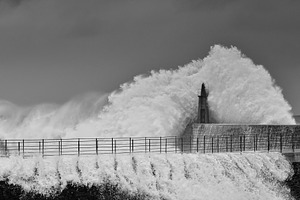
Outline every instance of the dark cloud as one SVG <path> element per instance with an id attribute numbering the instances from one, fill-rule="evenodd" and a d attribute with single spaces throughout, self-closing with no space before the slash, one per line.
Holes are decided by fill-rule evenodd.
<path id="1" fill-rule="evenodd" d="M 100 35 L 102 31 L 101 26 L 102 28 L 101 20 L 95 18 L 93 19 L 89 19 L 83 20 L 79 23 L 77 23 L 71 28 L 70 29 L 67 34 L 67 37 L 91 37 L 95 36 Z"/>
<path id="2" fill-rule="evenodd" d="M 199 10 L 203 11 L 207 11 L 207 12 L 215 10 L 218 11 L 221 9 L 225 9 L 232 6 L 238 2 L 240 1 L 238 0 L 188 0 L 184 1 L 176 0 L 175 2 L 174 0 L 174 5 L 181 10 L 190 11 L 199 11 Z"/>
<path id="3" fill-rule="evenodd" d="M 12 8 L 17 6 L 20 5 L 23 0 L 0 0 L 0 4 L 3 8 L 3 6 L 7 6 Z"/>
<path id="4" fill-rule="evenodd" d="M 299 1 L 283 1 L 275 0 L 271 1 L 265 0 L 267 1 L 248 1 L 240 5 L 240 9 L 236 13 L 237 16 L 234 21 L 235 28 L 246 31 L 272 32 L 280 33 L 299 34 L 300 30 L 300 19 L 299 15 L 300 3 Z"/>

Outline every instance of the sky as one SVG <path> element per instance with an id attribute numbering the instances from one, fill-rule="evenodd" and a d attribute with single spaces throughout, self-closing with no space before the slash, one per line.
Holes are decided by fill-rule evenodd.
<path id="1" fill-rule="evenodd" d="M 300 114 L 300 11 L 300 1 L 294 0 L 250 0 L 163 0 L 118 0 L 114 1 L 106 0 L 0 0 L 0 99 L 24 106 L 39 104 L 46 102 L 61 104 L 71 99 L 75 96 L 90 92 L 108 93 L 119 88 L 120 84 L 131 81 L 135 75 L 148 74 L 151 70 L 166 69 L 175 69 L 194 60 L 206 57 L 212 45 L 217 44 L 236 47 L 256 63 L 264 66 L 282 89 L 285 97 L 292 107 L 293 114 Z"/>

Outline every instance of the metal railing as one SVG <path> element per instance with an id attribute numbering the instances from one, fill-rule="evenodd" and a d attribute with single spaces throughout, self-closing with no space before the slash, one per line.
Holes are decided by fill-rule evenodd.
<path id="1" fill-rule="evenodd" d="M 178 137 L 174 136 L 166 137 L 139 137 L 105 138 L 85 138 L 63 139 L 28 139 L 20 140 L 16 139 L 6 140 L 0 140 L 0 156 L 20 155 L 24 157 L 30 157 L 36 155 L 40 155 L 44 157 L 52 156 L 73 155 L 88 155 L 111 154 L 134 153 L 211 153 L 230 152 L 261 151 L 293 152 L 297 149 L 300 149 L 300 135 L 291 133 L 282 134 L 282 133 L 271 134 L 266 134 L 232 135 L 213 136 L 203 135 L 205 136 L 192 137 Z"/>

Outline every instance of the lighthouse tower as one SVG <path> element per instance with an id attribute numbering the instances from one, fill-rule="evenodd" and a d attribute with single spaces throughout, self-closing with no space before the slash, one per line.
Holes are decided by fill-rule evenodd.
<path id="1" fill-rule="evenodd" d="M 199 97 L 198 110 L 198 114 L 197 123 L 209 123 L 209 110 L 207 101 L 208 93 L 206 91 L 205 85 L 206 84 L 202 83 L 201 91 L 201 95 L 197 97 Z"/>

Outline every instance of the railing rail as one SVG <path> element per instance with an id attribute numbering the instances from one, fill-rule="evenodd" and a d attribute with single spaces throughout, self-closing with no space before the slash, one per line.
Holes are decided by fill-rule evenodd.
<path id="1" fill-rule="evenodd" d="M 87 155 L 112 154 L 137 153 L 214 153 L 229 152 L 262 151 L 293 152 L 297 149 L 300 149 L 300 135 L 291 133 L 285 134 L 279 133 L 273 134 L 268 133 L 264 134 L 234 135 L 227 135 L 211 136 L 207 135 L 195 137 L 196 136 L 184 137 L 173 136 L 165 137 L 129 137 L 107 138 L 81 138 L 59 139 L 22 139 L 0 140 L 0 157 L 7 157 L 11 155 L 20 155 L 24 157 L 30 157 L 36 155 L 40 155 L 44 157 L 70 155 L 76 155 L 80 156 Z"/>

